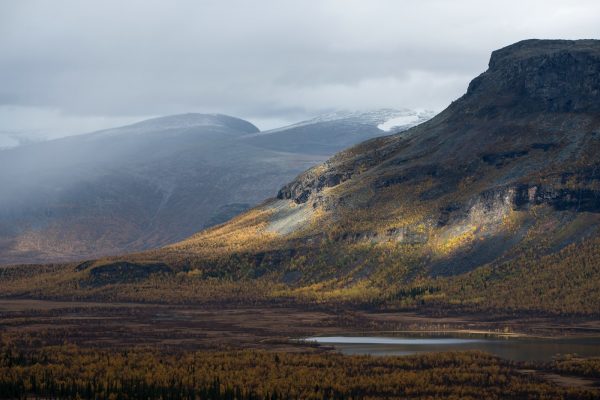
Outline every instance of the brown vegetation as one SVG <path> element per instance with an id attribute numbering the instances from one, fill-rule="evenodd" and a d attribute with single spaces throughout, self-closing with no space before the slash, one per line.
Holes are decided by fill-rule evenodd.
<path id="1" fill-rule="evenodd" d="M 0 397 L 9 398 L 42 397 L 46 398 L 129 399 L 338 399 L 399 399 L 403 398 L 488 399 L 543 399 L 552 398 L 575 399 L 593 399 L 597 393 L 592 389 L 570 389 L 554 386 L 535 377 L 519 373 L 513 365 L 482 353 L 475 352 L 434 354 L 406 357 L 345 356 L 333 354 L 278 353 L 255 351 L 167 353 L 149 350 L 107 351 L 81 348 L 71 345 L 65 345 L 32 349 L 26 338 L 15 341 L 3 339 L 0 349 Z"/>

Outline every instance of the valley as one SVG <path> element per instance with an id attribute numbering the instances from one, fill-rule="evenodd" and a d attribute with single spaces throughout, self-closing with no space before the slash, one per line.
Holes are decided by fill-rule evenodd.
<path id="1" fill-rule="evenodd" d="M 149 397 L 167 391 L 177 398 L 193 394 L 217 400 L 234 394 L 237 399 L 269 397 L 275 392 L 284 397 L 317 398 L 334 395 L 340 398 L 365 398 L 409 393 L 416 398 L 426 398 L 434 393 L 439 396 L 459 395 L 464 398 L 484 393 L 490 398 L 500 398 L 508 392 L 523 398 L 542 396 L 566 398 L 594 398 L 598 393 L 598 357 L 583 357 L 562 354 L 548 359 L 540 350 L 542 343 L 572 343 L 572 348 L 600 338 L 600 321 L 582 318 L 507 317 L 502 318 L 479 315 L 437 317 L 408 312 L 386 312 L 322 307 L 300 308 L 273 304 L 265 307 L 239 306 L 230 308 L 226 306 L 202 307 L 185 305 L 4 299 L 0 305 L 0 392 L 69 397 L 78 392 L 91 397 L 113 392 L 130 393 L 146 390 Z M 445 334 L 454 337 L 499 340 L 507 352 L 502 359 L 474 349 L 442 347 L 415 354 L 390 346 L 378 349 L 315 343 L 301 340 L 310 336 L 398 335 L 425 338 Z M 530 343 L 531 350 L 522 347 L 517 355 L 508 346 L 511 341 Z M 437 381 L 433 376 L 453 377 L 448 381 Z M 319 388 L 310 384 L 319 378 Z M 526 354 L 534 360 L 521 361 Z"/>
<path id="2" fill-rule="evenodd" d="M 0 1 L 0 400 L 600 400 L 600 1 L 344 0 L 174 0 L 170 1 L 66 0 Z"/>
<path id="3" fill-rule="evenodd" d="M 109 397 L 121 392 L 133 397 L 172 398 L 253 399 L 302 398 L 490 398 L 589 399 L 598 398 L 600 317 L 600 66 L 600 41 L 525 40 L 492 52 L 488 69 L 470 82 L 465 94 L 436 116 L 403 132 L 374 137 L 341 151 L 290 180 L 249 210 L 230 204 L 229 212 L 240 214 L 204 229 L 158 248 L 135 247 L 128 253 L 102 256 L 94 253 L 65 262 L 26 264 L 18 261 L 0 266 L 0 373 L 0 389 L 17 397 Z M 248 141 L 257 140 L 262 156 L 300 145 L 303 131 L 310 142 L 329 151 L 329 139 L 310 133 L 317 122 L 336 139 L 356 117 L 352 113 L 331 125 L 330 117 L 286 129 L 262 134 L 244 121 L 222 116 L 193 116 L 201 121 L 219 122 L 217 135 L 234 135 L 236 159 L 246 161 Z M 359 337 L 377 342 L 389 336 L 405 340 L 416 335 L 424 340 L 483 338 L 475 348 L 436 347 L 422 353 L 401 347 L 379 349 L 304 341 L 306 337 Z M 182 197 L 172 195 L 159 207 L 170 224 L 192 226 L 199 215 L 189 209 L 174 219 L 169 210 L 198 196 L 191 192 Z M 253 189 L 252 181 L 233 181 L 219 174 L 214 186 Z M 183 189 L 197 188 L 197 174 L 190 171 Z M 304 147 L 301 158 L 323 156 Z M 173 132 L 180 139 L 195 131 Z M 290 165 L 285 157 L 270 165 Z M 165 234 L 164 227 L 154 226 L 151 232 Z M 149 122 L 170 125 L 172 118 Z M 183 158 L 196 162 L 193 150 Z M 236 165 L 260 173 L 248 163 Z M 137 131 L 136 125 L 119 129 Z"/>
<path id="4" fill-rule="evenodd" d="M 63 340 L 85 347 L 125 348 L 133 346 L 151 346 L 195 350 L 245 348 L 296 351 L 315 351 L 316 346 L 294 341 L 303 337 L 340 335 L 344 336 L 393 333 L 472 335 L 550 339 L 569 338 L 600 338 L 600 320 L 591 318 L 527 316 L 491 316 L 484 314 L 437 316 L 417 312 L 365 310 L 313 306 L 301 307 L 279 304 L 229 307 L 225 304 L 209 306 L 36 300 L 28 299 L 2 299 L 0 303 L 0 334 L 10 336 L 27 335 L 49 344 L 60 344 Z"/>

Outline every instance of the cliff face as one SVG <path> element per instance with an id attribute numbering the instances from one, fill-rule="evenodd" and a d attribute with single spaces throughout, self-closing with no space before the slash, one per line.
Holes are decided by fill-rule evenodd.
<path id="1" fill-rule="evenodd" d="M 560 40 L 526 40 L 493 52 L 486 72 L 472 81 L 464 99 L 480 106 L 478 113 L 485 113 L 501 107 L 510 108 L 516 114 L 536 112 L 575 112 L 588 113 L 600 111 L 600 106 L 598 102 L 600 82 L 600 51 L 597 40 L 568 41 Z"/>

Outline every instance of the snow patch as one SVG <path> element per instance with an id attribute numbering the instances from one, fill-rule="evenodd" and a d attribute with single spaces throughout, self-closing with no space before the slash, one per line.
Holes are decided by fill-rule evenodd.
<path id="1" fill-rule="evenodd" d="M 283 127 L 261 132 L 259 135 L 271 134 L 280 132 L 295 128 L 313 125 L 321 123 L 334 122 L 351 126 L 359 124 L 376 126 L 381 130 L 387 132 L 395 128 L 402 128 L 406 129 L 426 121 L 434 116 L 435 112 L 429 110 L 419 109 L 397 109 L 385 108 L 380 109 L 361 111 L 354 111 L 342 110 L 320 115 L 314 118 Z"/>
<path id="2" fill-rule="evenodd" d="M 383 131 L 389 132 L 394 128 L 409 125 L 413 125 L 419 122 L 420 119 L 418 115 L 408 115 L 404 116 L 401 116 L 390 119 L 381 124 L 378 125 L 377 128 Z"/>

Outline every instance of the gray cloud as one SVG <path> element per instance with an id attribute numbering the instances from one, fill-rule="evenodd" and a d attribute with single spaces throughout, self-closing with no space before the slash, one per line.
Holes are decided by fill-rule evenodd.
<path id="1" fill-rule="evenodd" d="M 43 131 L 54 136 L 71 134 L 152 116 L 184 112 L 221 112 L 249 119 L 264 127 L 294 121 L 330 109 L 351 108 L 403 107 L 440 109 L 463 93 L 469 80 L 485 69 L 490 51 L 525 38 L 597 38 L 600 4 L 596 1 L 479 1 L 309 0 L 133 1 L 24 0 L 0 2 L 0 131 Z"/>

